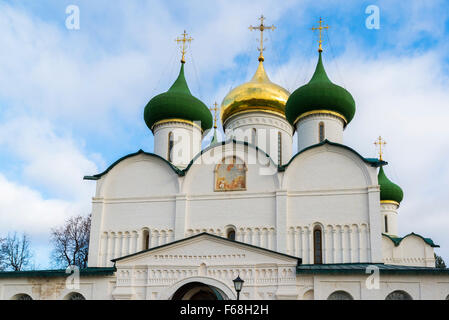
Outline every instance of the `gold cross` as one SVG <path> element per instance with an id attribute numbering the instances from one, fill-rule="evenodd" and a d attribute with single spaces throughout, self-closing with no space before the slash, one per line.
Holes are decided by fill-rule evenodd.
<path id="1" fill-rule="evenodd" d="M 379 147 L 379 160 L 383 161 L 382 155 L 383 155 L 382 149 L 383 148 L 381 147 L 386 145 L 386 141 L 381 138 L 383 137 L 379 136 L 377 140 L 374 143 L 375 145 Z"/>
<path id="2" fill-rule="evenodd" d="M 252 32 L 252 30 L 258 30 L 261 32 L 260 41 L 260 47 L 258 47 L 258 49 L 260 52 L 260 54 L 258 60 L 260 61 L 264 61 L 263 52 L 265 49 L 263 46 L 263 32 L 266 30 L 273 30 L 273 31 L 277 28 L 273 25 L 270 27 L 265 26 L 263 23 L 265 19 L 265 18 L 262 14 L 261 17 L 258 19 L 262 22 L 261 23 L 259 26 L 253 27 L 251 24 L 249 28 Z"/>
<path id="3" fill-rule="evenodd" d="M 215 130 L 217 128 L 218 112 L 219 110 L 217 102 L 216 103 L 215 101 L 213 109 L 211 106 L 210 110 L 214 112 L 214 126 Z"/>
<path id="4" fill-rule="evenodd" d="M 322 21 L 321 16 L 319 22 L 319 27 L 312 27 L 311 30 L 316 31 L 314 30 L 319 30 L 319 47 L 318 51 L 321 52 L 323 51 L 322 46 L 322 38 L 321 34 L 323 29 L 328 29 L 329 27 L 328 25 L 324 26 L 322 26 L 323 19 Z"/>
<path id="5" fill-rule="evenodd" d="M 178 38 L 174 40 L 179 44 L 180 44 L 182 55 L 181 63 L 185 63 L 185 55 L 187 47 L 186 45 L 187 41 L 189 43 L 194 39 L 190 37 L 187 38 L 187 34 L 188 35 L 184 29 L 184 33 L 182 34 L 182 38 Z"/>

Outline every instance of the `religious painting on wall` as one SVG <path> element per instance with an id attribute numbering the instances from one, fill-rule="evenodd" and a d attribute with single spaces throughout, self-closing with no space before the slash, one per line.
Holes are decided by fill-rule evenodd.
<path id="1" fill-rule="evenodd" d="M 247 171 L 245 163 L 239 159 L 235 157 L 229 157 L 223 159 L 221 163 L 216 165 L 215 172 L 215 191 L 237 191 L 246 190 L 246 171 Z"/>

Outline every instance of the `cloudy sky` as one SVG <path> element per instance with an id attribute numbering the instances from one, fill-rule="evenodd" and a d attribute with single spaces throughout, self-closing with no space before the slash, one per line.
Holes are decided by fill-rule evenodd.
<path id="1" fill-rule="evenodd" d="M 153 137 L 143 120 L 143 108 L 153 96 L 168 89 L 179 71 L 179 51 L 174 40 L 185 29 L 195 38 L 187 55 L 186 76 L 192 92 L 208 105 L 221 101 L 229 89 L 249 79 L 257 67 L 257 34 L 248 30 L 248 26 L 258 24 L 257 18 L 263 13 L 267 23 L 278 27 L 266 35 L 265 67 L 271 79 L 291 91 L 308 81 L 316 63 L 316 35 L 310 30 L 321 16 L 331 28 L 324 36 L 324 62 L 330 79 L 350 90 L 358 107 L 355 117 L 345 132 L 345 143 L 367 157 L 377 156 L 373 141 L 381 134 L 387 142 L 385 157 L 389 164 L 385 169 L 388 176 L 403 188 L 405 196 L 399 212 L 399 234 L 414 232 L 433 239 L 442 248 L 435 250 L 449 262 L 449 145 L 449 3 L 445 1 L 245 1 L 158 1 L 54 0 L 1 0 L 0 5 L 0 237 L 12 231 L 25 232 L 31 235 L 36 265 L 42 268 L 49 267 L 49 231 L 72 215 L 90 213 L 95 182 L 81 180 L 83 176 L 100 172 L 121 156 L 140 150 L 153 151 Z M 77 4 L 80 11 L 80 29 L 72 30 L 66 28 L 66 7 Z M 378 29 L 368 29 L 366 8 L 371 5 L 379 7 L 380 24 Z"/>

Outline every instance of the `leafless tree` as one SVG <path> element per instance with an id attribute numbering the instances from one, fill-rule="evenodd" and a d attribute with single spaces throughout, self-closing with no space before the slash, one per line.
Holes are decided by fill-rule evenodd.
<path id="1" fill-rule="evenodd" d="M 1 243 L 0 254 L 0 260 L 3 269 L 17 271 L 22 271 L 30 265 L 32 256 L 31 249 L 31 245 L 29 237 L 24 233 L 20 236 L 16 232 L 11 235 L 9 233 L 6 239 L 2 239 Z"/>
<path id="2" fill-rule="evenodd" d="M 66 267 L 73 265 L 83 268 L 87 268 L 88 250 L 90 233 L 91 215 L 86 216 L 78 215 L 79 216 L 72 217 L 67 220 L 63 226 L 51 229 L 51 241 L 54 247 L 52 252 L 53 264 L 60 266 Z"/>
<path id="3" fill-rule="evenodd" d="M 0 271 L 3 271 L 5 267 L 5 259 L 4 254 L 2 249 L 2 245 L 3 245 L 5 239 L 1 238 L 0 239 Z"/>

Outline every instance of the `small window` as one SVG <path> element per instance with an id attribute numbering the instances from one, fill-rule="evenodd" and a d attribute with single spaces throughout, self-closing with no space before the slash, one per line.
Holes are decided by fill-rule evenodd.
<path id="1" fill-rule="evenodd" d="M 387 215 L 384 216 L 385 228 L 385 233 L 388 233 L 388 219 Z"/>
<path id="2" fill-rule="evenodd" d="M 235 241 L 236 236 L 235 232 L 236 231 L 232 229 L 228 229 L 227 234 L 227 239 Z"/>
<path id="3" fill-rule="evenodd" d="M 282 136 L 281 132 L 278 132 L 278 164 L 281 165 L 282 165 Z"/>
<path id="4" fill-rule="evenodd" d="M 322 264 L 322 232 L 320 227 L 316 227 L 313 234 L 314 236 L 314 263 L 317 264 Z"/>
<path id="5" fill-rule="evenodd" d="M 142 250 L 146 250 L 149 249 L 150 240 L 149 235 L 149 231 L 147 230 L 143 230 L 143 234 L 142 239 L 143 237 L 143 243 Z"/>
<path id="6" fill-rule="evenodd" d="M 320 122 L 319 125 L 319 142 L 321 142 L 325 140 L 325 127 L 324 122 Z"/>
<path id="7" fill-rule="evenodd" d="M 256 142 L 257 136 L 257 132 L 255 128 L 253 128 L 252 131 L 252 143 L 255 145 L 257 145 L 257 140 Z"/>
<path id="8" fill-rule="evenodd" d="M 172 157 L 174 141 L 173 136 L 173 132 L 170 132 L 168 136 L 168 151 L 167 158 L 169 162 L 172 162 L 173 157 Z"/>

